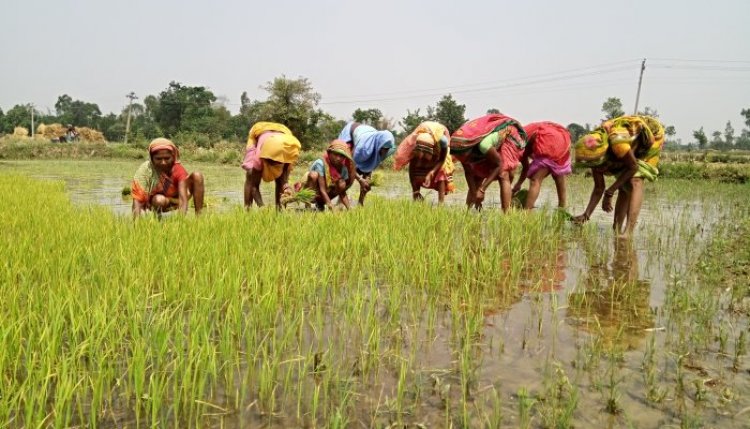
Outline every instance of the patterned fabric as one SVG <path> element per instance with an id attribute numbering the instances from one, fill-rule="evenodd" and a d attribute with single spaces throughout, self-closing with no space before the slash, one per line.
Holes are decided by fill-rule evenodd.
<path id="1" fill-rule="evenodd" d="M 296 163 L 301 148 L 301 144 L 288 128 L 281 124 L 266 122 L 259 122 L 252 127 L 249 134 L 245 157 L 241 166 L 247 171 L 260 170 L 264 181 L 269 182 L 279 178 L 283 173 L 284 165 Z"/>
<path id="2" fill-rule="evenodd" d="M 189 175 L 179 161 L 179 151 L 174 143 L 165 138 L 157 138 L 151 142 L 148 149 L 150 156 L 161 150 L 169 150 L 175 158 L 174 164 L 169 173 L 160 173 L 151 160 L 146 161 L 142 164 L 138 168 L 131 183 L 131 194 L 134 200 L 141 202 L 143 204 L 148 204 L 153 196 L 159 194 L 166 196 L 168 198 L 178 198 L 178 187 L 179 183 L 187 179 Z"/>
<path id="3" fill-rule="evenodd" d="M 595 167 L 610 162 L 610 170 L 617 171 L 621 168 L 616 161 L 632 150 L 636 159 L 649 165 L 648 171 L 644 170 L 642 177 L 656 176 L 659 172 L 657 168 L 665 135 L 663 125 L 656 119 L 651 117 L 634 115 L 620 117 L 606 121 L 598 128 L 581 138 L 576 144 L 575 149 L 576 165 L 584 167 Z"/>
<path id="4" fill-rule="evenodd" d="M 526 132 L 518 121 L 501 114 L 489 114 L 478 118 L 474 119 L 465 123 L 451 136 L 450 143 L 451 150 L 455 153 L 464 152 L 479 144 L 483 139 L 492 133 L 497 132 L 501 138 L 499 141 L 511 143 L 520 149 L 524 149 L 526 145 Z"/>
<path id="5" fill-rule="evenodd" d="M 379 131 L 368 125 L 360 124 L 354 129 L 353 136 L 351 130 L 354 123 L 350 122 L 342 130 L 338 139 L 346 142 L 352 141 L 353 151 L 353 159 L 356 165 L 356 168 L 365 173 L 370 173 L 388 157 L 396 151 L 394 145 L 395 139 L 393 135 L 390 131 Z M 385 156 L 381 156 L 380 149 L 388 149 Z"/>

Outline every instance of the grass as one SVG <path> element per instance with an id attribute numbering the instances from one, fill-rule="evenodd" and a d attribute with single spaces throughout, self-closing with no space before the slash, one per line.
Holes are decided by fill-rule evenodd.
<path id="1" fill-rule="evenodd" d="M 616 243 L 609 229 L 610 217 L 598 211 L 584 228 L 570 227 L 550 210 L 465 212 L 456 193 L 445 208 L 409 202 L 406 175 L 388 173 L 365 207 L 342 213 L 277 213 L 271 208 L 246 212 L 233 205 L 195 217 L 144 218 L 134 222 L 101 205 L 71 204 L 79 188 L 111 181 L 115 197 L 138 162 L 85 162 L 90 181 L 78 178 L 64 182 L 32 179 L 27 175 L 67 177 L 85 164 L 61 161 L 54 163 L 3 163 L 0 167 L 0 191 L 7 201 L 0 211 L 4 240 L 0 242 L 0 291 L 5 303 L 0 311 L 0 421 L 0 427 L 204 427 L 208 426 L 335 427 L 468 427 L 707 426 L 743 427 L 742 411 L 750 405 L 750 373 L 747 359 L 750 214 L 746 205 L 748 186 L 665 179 L 647 186 L 643 220 L 632 243 Z M 241 170 L 218 165 L 192 164 L 206 173 L 212 193 L 242 186 Z M 583 206 L 590 190 L 590 178 L 572 177 L 569 190 L 572 211 Z M 556 202 L 546 181 L 540 204 Z"/>

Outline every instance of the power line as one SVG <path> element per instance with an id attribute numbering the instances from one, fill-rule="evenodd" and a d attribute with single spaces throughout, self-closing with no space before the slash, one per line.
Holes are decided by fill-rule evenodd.
<path id="1" fill-rule="evenodd" d="M 324 105 L 343 104 L 349 104 L 370 102 L 391 101 L 415 98 L 419 98 L 427 96 L 436 96 L 443 95 L 447 92 L 462 94 L 478 92 L 488 92 L 496 90 L 503 89 L 537 85 L 535 84 L 567 80 L 571 80 L 585 77 L 633 70 L 629 67 L 618 67 L 614 68 L 594 71 L 585 73 L 572 74 L 565 76 L 553 77 L 542 79 L 531 80 L 527 82 L 511 83 L 470 89 L 449 91 L 446 89 L 436 92 L 420 94 L 414 94 L 389 97 L 362 99 L 355 99 L 335 101 L 324 101 L 318 104 Z"/>
<path id="2" fill-rule="evenodd" d="M 394 95 L 403 95 L 407 94 L 439 91 L 444 92 L 461 89 L 490 84 L 494 85 L 527 80 L 532 79 L 559 76 L 585 70 L 590 71 L 601 68 L 610 68 L 613 66 L 621 66 L 628 63 L 633 63 L 639 60 L 631 60 L 620 61 L 570 69 L 562 70 L 554 72 L 531 75 L 500 80 L 483 81 L 471 83 L 449 86 L 437 87 L 415 90 L 409 90 L 392 92 L 339 96 L 329 97 L 334 100 L 342 98 L 365 98 L 380 97 Z"/>

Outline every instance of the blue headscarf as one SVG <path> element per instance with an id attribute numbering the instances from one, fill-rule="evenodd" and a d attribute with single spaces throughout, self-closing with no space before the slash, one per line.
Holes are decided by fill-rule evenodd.
<path id="1" fill-rule="evenodd" d="M 395 152 L 395 139 L 393 135 L 390 131 L 379 131 L 372 127 L 367 125 L 359 125 L 355 130 L 353 158 L 358 169 L 365 173 L 371 172 L 384 160 Z M 380 150 L 385 148 L 389 150 L 384 157 L 380 157 Z M 349 130 L 345 128 L 342 133 Z"/>

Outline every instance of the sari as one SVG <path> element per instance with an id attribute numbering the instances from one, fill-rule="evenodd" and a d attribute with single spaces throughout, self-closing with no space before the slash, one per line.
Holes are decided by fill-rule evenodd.
<path id="1" fill-rule="evenodd" d="M 529 124 L 524 127 L 528 137 L 528 144 L 530 146 L 532 161 L 527 174 L 530 177 L 542 168 L 547 168 L 554 177 L 572 174 L 572 168 L 570 158 L 570 145 L 571 147 L 570 135 L 566 128 L 561 125 L 551 122 L 537 122 Z"/>
<path id="2" fill-rule="evenodd" d="M 370 173 L 387 158 L 395 152 L 395 139 L 393 135 L 390 131 L 379 131 L 371 126 L 363 124 L 359 124 L 352 133 L 353 122 L 349 122 L 342 130 L 338 139 L 347 142 L 351 141 L 353 160 L 357 169 L 364 173 Z M 380 155 L 380 149 L 389 149 L 384 157 Z"/>
<path id="3" fill-rule="evenodd" d="M 300 143 L 287 127 L 281 124 L 266 122 L 258 122 L 250 130 L 246 147 L 246 153 L 241 166 L 248 172 L 253 169 L 261 171 L 263 181 L 270 182 L 280 177 L 283 173 L 285 164 L 293 164 L 297 161 L 301 147 Z"/>
<path id="4" fill-rule="evenodd" d="M 426 121 L 416 127 L 414 131 L 405 138 L 398 147 L 394 156 L 394 169 L 399 170 L 408 164 L 411 173 L 414 177 L 423 178 L 434 168 L 439 159 L 439 155 L 443 141 L 446 147 L 446 157 L 442 166 L 431 182 L 426 187 L 423 180 L 421 186 L 430 189 L 438 189 L 441 182 L 446 182 L 446 194 L 456 189 L 452 179 L 455 168 L 448 145 L 450 136 L 446 127 L 436 122 Z M 419 162 L 412 160 L 412 156 L 415 151 L 422 152 L 427 155 L 429 159 Z"/>
<path id="5" fill-rule="evenodd" d="M 516 169 L 520 162 L 527 139 L 526 132 L 518 121 L 501 114 L 489 114 L 467 122 L 451 136 L 450 147 L 453 154 L 462 164 L 467 171 L 478 177 L 487 178 L 494 168 L 486 159 L 484 148 L 488 143 L 497 149 L 502 158 L 502 170 L 511 172 Z"/>
<path id="6" fill-rule="evenodd" d="M 138 201 L 143 204 L 148 204 L 153 196 L 160 194 L 170 199 L 172 204 L 177 204 L 177 199 L 179 195 L 178 190 L 179 183 L 188 178 L 188 173 L 179 161 L 179 151 L 175 144 L 166 138 L 157 138 L 151 142 L 148 149 L 150 157 L 160 150 L 167 150 L 171 152 L 175 159 L 174 165 L 168 174 L 159 171 L 151 160 L 145 161 L 137 170 L 131 183 L 131 194 L 134 200 Z"/>

